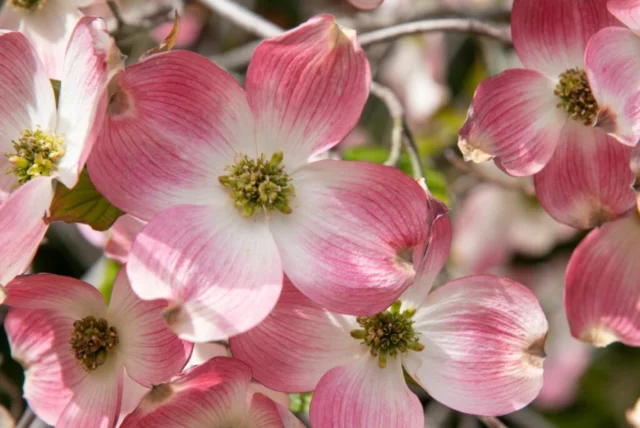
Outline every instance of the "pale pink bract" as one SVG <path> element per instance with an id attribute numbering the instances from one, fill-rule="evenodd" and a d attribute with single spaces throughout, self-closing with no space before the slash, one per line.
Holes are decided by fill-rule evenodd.
<path id="1" fill-rule="evenodd" d="M 586 68 L 594 95 L 600 106 L 598 125 L 608 132 L 622 143 L 629 146 L 635 147 L 640 139 L 640 103 L 638 99 L 640 92 L 640 62 L 637 57 L 640 52 L 640 2 L 633 0 L 610 0 L 607 4 L 608 10 L 629 28 L 615 27 L 606 28 L 600 31 L 591 38 L 587 46 L 585 56 Z"/>
<path id="2" fill-rule="evenodd" d="M 619 341 L 630 346 L 640 346 L 640 265 L 636 262 L 640 248 L 640 215 L 634 210 L 626 216 L 595 229 L 589 233 L 574 251 L 567 269 L 564 298 L 566 311 L 572 335 L 581 340 L 600 347 Z"/>

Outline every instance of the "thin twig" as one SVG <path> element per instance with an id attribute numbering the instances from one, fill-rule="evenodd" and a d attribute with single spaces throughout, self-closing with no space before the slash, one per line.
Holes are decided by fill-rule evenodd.
<path id="1" fill-rule="evenodd" d="M 479 418 L 484 424 L 487 428 L 507 428 L 507 426 L 497 418 L 493 417 L 480 416 Z"/>
<path id="2" fill-rule="evenodd" d="M 0 372 L 0 391 L 5 393 L 11 397 L 11 404 L 9 410 L 11 416 L 14 420 L 18 420 L 24 409 L 24 402 L 22 398 L 21 388 L 14 383 L 12 381 L 8 376 Z"/>
<path id="3" fill-rule="evenodd" d="M 403 141 L 410 159 L 414 178 L 423 178 L 422 171 L 422 167 L 417 148 L 412 133 L 406 125 L 404 118 L 404 109 L 396 94 L 389 88 L 376 82 L 372 82 L 371 89 L 371 93 L 385 103 L 392 121 L 391 144 L 391 149 L 389 157 L 384 164 L 388 166 L 396 166 L 400 156 Z"/>
<path id="4" fill-rule="evenodd" d="M 405 146 L 408 153 L 412 168 L 413 174 L 415 179 L 424 179 L 423 172 L 423 167 L 420 158 L 418 150 L 413 133 L 409 128 L 405 120 L 403 120 L 403 130 L 405 137 L 406 144 Z"/>
<path id="5" fill-rule="evenodd" d="M 476 19 L 454 18 L 444 18 L 442 19 L 428 19 L 412 22 L 405 23 L 365 33 L 358 37 L 359 42 L 363 46 L 389 41 L 405 36 L 433 32 L 455 32 L 468 33 L 486 36 L 497 40 L 503 43 L 510 45 L 512 42 L 509 26 L 500 27 Z"/>
<path id="6" fill-rule="evenodd" d="M 550 423 L 541 415 L 530 407 L 526 407 L 518 411 L 508 414 L 503 417 L 504 420 L 511 425 L 529 428 L 552 428 L 555 426 Z"/>
<path id="7" fill-rule="evenodd" d="M 201 0 L 201 3 L 206 5 L 221 16 L 228 19 L 235 24 L 243 28 L 247 31 L 262 38 L 267 38 L 276 36 L 284 32 L 281 28 L 248 9 L 230 0 Z"/>
<path id="8" fill-rule="evenodd" d="M 386 41 L 391 41 L 400 37 L 414 34 L 434 32 L 460 32 L 481 35 L 495 39 L 507 45 L 511 45 L 512 41 L 509 26 L 495 26 L 497 25 L 470 18 L 443 18 L 439 19 L 428 19 L 396 25 L 361 34 L 358 39 L 362 47 Z M 243 67 L 248 63 L 257 45 L 256 42 L 233 49 L 212 59 L 221 66 L 227 68 Z M 262 37 L 269 37 L 280 34 L 273 29 L 274 25 L 260 17 L 256 15 L 258 20 L 254 21 L 265 23 L 272 27 L 273 33 L 260 33 L 256 30 L 252 32 Z M 203 0 L 203 2 L 209 4 L 228 0 Z M 227 17 L 237 24 L 243 25 L 232 16 Z"/>
<path id="9" fill-rule="evenodd" d="M 22 415 L 22 416 L 16 425 L 16 428 L 26 428 L 30 426 L 32 422 L 36 420 L 36 416 L 31 410 L 28 406 Z"/>
<path id="10" fill-rule="evenodd" d="M 108 2 L 107 0 L 107 5 L 116 20 L 117 24 L 117 29 L 119 29 L 123 28 L 126 24 L 119 10 L 118 6 L 115 1 L 109 0 Z"/>
<path id="11" fill-rule="evenodd" d="M 253 41 L 235 48 L 229 50 L 223 53 L 210 56 L 209 59 L 225 69 L 238 69 L 244 67 L 249 63 L 250 59 L 255 51 L 261 40 Z"/>
<path id="12" fill-rule="evenodd" d="M 404 109 L 399 99 L 391 89 L 376 82 L 372 82 L 370 92 L 385 103 L 392 121 L 391 144 L 391 148 L 389 157 L 384 164 L 388 166 L 396 166 L 400 158 L 403 139 L 403 125 Z"/>
<path id="13" fill-rule="evenodd" d="M 493 184 L 508 190 L 519 192 L 531 197 L 535 196 L 535 190 L 529 186 L 523 185 L 513 182 L 509 182 L 494 178 L 486 174 L 482 171 L 474 167 L 470 164 L 466 162 L 455 153 L 453 149 L 449 149 L 444 152 L 445 158 L 456 168 L 464 172 L 469 173 L 479 179 L 479 180 Z"/>

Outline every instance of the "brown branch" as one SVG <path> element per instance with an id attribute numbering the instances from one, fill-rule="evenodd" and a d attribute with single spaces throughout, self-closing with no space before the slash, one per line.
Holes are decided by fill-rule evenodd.
<path id="1" fill-rule="evenodd" d="M 400 156 L 403 142 L 411 161 L 414 178 L 423 178 L 422 167 L 417 148 L 412 134 L 406 124 L 404 117 L 404 109 L 397 95 L 389 88 L 373 81 L 370 89 L 371 93 L 385 103 L 392 121 L 391 144 L 391 149 L 389 157 L 384 164 L 388 166 L 396 166 Z"/>
<path id="2" fill-rule="evenodd" d="M 405 23 L 365 33 L 357 38 L 362 46 L 366 46 L 382 42 L 391 41 L 401 37 L 410 35 L 434 32 L 453 32 L 468 33 L 485 36 L 499 41 L 505 44 L 510 45 L 512 41 L 510 33 L 510 28 L 507 26 L 501 27 L 475 19 L 457 18 L 445 18 L 441 19 L 428 19 L 412 22 Z"/>
<path id="3" fill-rule="evenodd" d="M 512 182 L 503 181 L 492 177 L 486 174 L 482 171 L 472 166 L 473 165 L 466 162 L 455 153 L 453 149 L 449 149 L 444 152 L 445 158 L 456 168 L 462 171 L 470 174 L 482 181 L 490 183 L 505 189 L 523 193 L 527 196 L 534 197 L 535 195 L 535 190 L 528 186 Z"/>
<path id="4" fill-rule="evenodd" d="M 493 417 L 480 416 L 479 418 L 484 424 L 487 428 L 507 428 L 507 426 L 497 418 Z"/>
<path id="5" fill-rule="evenodd" d="M 396 25 L 364 33 L 358 36 L 359 43 L 363 46 L 394 40 L 401 37 L 416 34 L 434 32 L 456 32 L 476 34 L 492 38 L 508 45 L 512 43 L 509 26 L 497 26 L 493 24 L 470 18 L 444 18 L 440 19 L 428 19 Z M 283 30 L 256 14 L 233 3 L 235 9 L 245 10 L 244 14 L 236 15 L 232 13 L 225 16 L 238 25 L 264 38 L 270 37 L 280 34 Z M 257 45 L 253 42 L 250 44 L 244 45 L 212 58 L 216 63 L 226 68 L 235 68 L 245 66 L 249 61 Z M 229 3 L 229 0 L 204 0 L 207 5 Z M 244 20 L 251 16 L 248 22 Z"/>
<path id="6" fill-rule="evenodd" d="M 202 0 L 200 1 L 221 16 L 228 19 L 235 24 L 249 32 L 256 35 L 261 38 L 267 38 L 276 36 L 282 33 L 283 29 L 265 19 L 261 16 L 246 8 L 230 0 Z"/>

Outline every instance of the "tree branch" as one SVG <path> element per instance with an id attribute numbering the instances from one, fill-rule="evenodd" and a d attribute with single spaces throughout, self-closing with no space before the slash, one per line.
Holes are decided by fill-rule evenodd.
<path id="1" fill-rule="evenodd" d="M 117 29 L 119 29 L 123 28 L 126 24 L 123 18 L 115 1 L 109 0 L 111 1 L 107 1 L 107 5 L 116 20 L 117 24 Z"/>
<path id="2" fill-rule="evenodd" d="M 508 45 L 512 43 L 509 26 L 500 27 L 476 19 L 456 18 L 444 18 L 442 19 L 429 19 L 405 23 L 365 33 L 357 37 L 362 46 L 366 46 L 382 42 L 390 41 L 405 36 L 433 32 L 455 32 L 476 34 L 492 38 Z"/>
<path id="3" fill-rule="evenodd" d="M 404 109 L 399 99 L 391 89 L 376 82 L 372 82 L 370 92 L 384 102 L 392 120 L 391 145 L 391 149 L 389 157 L 384 164 L 388 166 L 396 166 L 400 157 L 403 140 L 403 125 Z"/>
<path id="4" fill-rule="evenodd" d="M 468 163 L 458 156 L 453 149 L 448 149 L 444 152 L 444 156 L 450 163 L 450 164 L 459 170 L 470 174 L 482 181 L 493 184 L 504 189 L 519 192 L 531 197 L 535 197 L 535 191 L 532 187 L 513 182 L 509 182 L 491 177 L 473 166 L 473 164 Z"/>
<path id="5" fill-rule="evenodd" d="M 426 19 L 418 21 L 405 23 L 364 33 L 357 38 L 362 46 L 366 46 L 394 40 L 401 37 L 417 34 L 435 32 L 453 32 L 468 33 L 485 36 L 499 41 L 510 46 L 512 42 L 509 26 L 495 26 L 497 25 L 470 18 L 444 18 L 440 19 Z M 239 26 L 263 38 L 272 37 L 281 34 L 284 30 L 251 11 L 229 0 L 202 0 L 210 7 Z M 244 66 L 248 63 L 258 43 L 253 42 L 210 58 L 224 68 L 236 68 Z"/>
<path id="6" fill-rule="evenodd" d="M 201 3 L 206 5 L 222 17 L 229 19 L 230 21 L 249 32 L 262 38 L 267 38 L 276 36 L 284 32 L 281 28 L 248 9 L 230 0 L 201 0 Z"/>
<path id="7" fill-rule="evenodd" d="M 401 102 L 393 91 L 389 88 L 376 82 L 372 82 L 370 92 L 384 102 L 387 108 L 392 121 L 391 144 L 391 149 L 389 157 L 384 164 L 388 166 L 396 166 L 400 156 L 403 141 L 410 159 L 414 178 L 423 178 L 422 167 L 417 148 L 412 134 L 406 124 L 404 118 L 404 109 Z"/>
<path id="8" fill-rule="evenodd" d="M 507 428 L 507 426 L 498 419 L 494 417 L 479 416 L 478 418 L 479 418 L 487 428 Z"/>

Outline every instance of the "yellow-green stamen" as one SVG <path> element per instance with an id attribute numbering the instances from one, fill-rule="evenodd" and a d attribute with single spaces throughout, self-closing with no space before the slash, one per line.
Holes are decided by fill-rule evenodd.
<path id="1" fill-rule="evenodd" d="M 292 212 L 290 205 L 291 200 L 295 195 L 294 187 L 282 164 L 283 152 L 275 152 L 270 160 L 266 160 L 263 153 L 258 159 L 252 159 L 241 153 L 236 164 L 227 166 L 225 170 L 228 174 L 219 177 L 219 182 L 230 190 L 229 194 L 235 206 L 244 217 L 249 217 L 259 210 L 265 211 L 276 210 L 287 215 Z"/>
<path id="2" fill-rule="evenodd" d="M 416 311 L 412 308 L 400 312 L 401 302 L 397 301 L 386 311 L 382 312 L 370 317 L 357 317 L 357 322 L 363 328 L 351 331 L 351 336 L 362 341 L 362 343 L 370 348 L 371 355 L 378 358 L 378 363 L 381 368 L 385 367 L 389 357 L 395 358 L 400 354 L 410 351 L 423 351 L 424 345 L 420 344 L 419 335 L 413 328 L 414 322 L 412 318 Z"/>
<path id="3" fill-rule="evenodd" d="M 568 113 L 571 118 L 583 123 L 588 126 L 592 125 L 595 121 L 598 111 L 598 105 L 591 90 L 586 73 L 583 69 L 578 68 L 575 68 L 564 71 L 560 76 L 560 80 L 555 89 L 554 93 L 560 100 L 557 105 L 557 107 Z"/>
<path id="4" fill-rule="evenodd" d="M 94 316 L 89 316 L 74 322 L 70 340 L 71 350 L 77 361 L 82 365 L 85 370 L 90 371 L 94 370 L 105 363 L 108 356 L 118 344 L 119 340 L 117 331 L 115 327 L 109 325 L 105 319 L 101 318 L 97 320 Z"/>
<path id="5" fill-rule="evenodd" d="M 7 169 L 7 173 L 12 173 L 17 177 L 19 184 L 23 184 L 33 178 L 41 176 L 49 176 L 57 170 L 58 163 L 65 153 L 63 138 L 51 133 L 45 132 L 38 128 L 34 130 L 26 129 L 18 139 L 17 141 L 12 141 L 14 152 L 7 154 L 8 159 L 12 166 Z"/>

